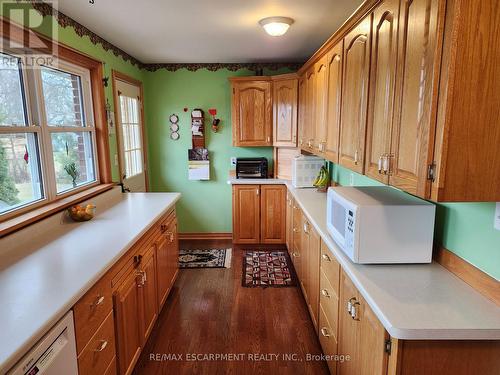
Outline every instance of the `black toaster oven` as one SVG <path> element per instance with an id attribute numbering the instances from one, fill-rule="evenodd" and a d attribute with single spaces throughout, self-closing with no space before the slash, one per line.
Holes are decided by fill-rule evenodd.
<path id="1" fill-rule="evenodd" d="M 236 165 L 236 178 L 268 178 L 268 162 L 266 158 L 262 157 L 260 158 L 237 158 Z"/>

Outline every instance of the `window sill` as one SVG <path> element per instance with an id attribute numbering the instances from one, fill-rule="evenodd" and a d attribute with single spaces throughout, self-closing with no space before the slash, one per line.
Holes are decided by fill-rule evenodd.
<path id="1" fill-rule="evenodd" d="M 69 207 L 113 188 L 114 184 L 101 184 L 96 186 L 52 202 L 28 212 L 12 218 L 10 218 L 5 221 L 0 223 L 0 238 L 29 225 L 41 220 L 53 214 L 63 210 Z"/>

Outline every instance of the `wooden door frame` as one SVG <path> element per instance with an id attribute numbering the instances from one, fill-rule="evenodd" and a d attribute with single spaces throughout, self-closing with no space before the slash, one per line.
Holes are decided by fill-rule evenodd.
<path id="1" fill-rule="evenodd" d="M 118 102 L 116 94 L 116 84 L 118 80 L 135 86 L 139 87 L 141 100 L 140 113 L 140 117 L 142 125 L 141 130 L 143 157 L 143 164 L 145 180 L 146 192 L 150 191 L 149 190 L 148 158 L 146 144 L 145 124 L 144 115 L 144 93 L 142 81 L 136 79 L 118 71 L 113 69 L 112 72 L 112 88 L 114 108 L 115 126 L 116 132 L 117 152 L 120 153 L 121 141 L 118 132 L 118 127 L 121 123 L 118 114 Z M 118 160 L 119 176 L 120 182 L 123 182 L 122 173 L 122 166 L 121 155 L 118 155 Z"/>

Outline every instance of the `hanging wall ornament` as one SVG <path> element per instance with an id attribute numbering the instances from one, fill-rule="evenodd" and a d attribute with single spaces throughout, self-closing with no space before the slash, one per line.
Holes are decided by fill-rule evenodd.
<path id="1" fill-rule="evenodd" d="M 180 136 L 178 132 L 179 130 L 179 126 L 178 124 L 179 118 L 176 114 L 172 114 L 169 118 L 170 124 L 170 132 L 171 130 L 170 138 L 173 140 L 177 140 L 181 137 Z"/>

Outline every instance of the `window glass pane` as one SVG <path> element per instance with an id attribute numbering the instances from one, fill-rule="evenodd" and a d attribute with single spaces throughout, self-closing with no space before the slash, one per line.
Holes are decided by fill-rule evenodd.
<path id="1" fill-rule="evenodd" d="M 120 100 L 121 115 L 122 141 L 124 155 L 125 171 L 127 177 L 131 177 L 143 172 L 142 156 L 141 131 L 139 116 L 139 102 L 137 99 L 121 95 Z"/>
<path id="2" fill-rule="evenodd" d="M 81 82 L 81 78 L 76 75 L 48 68 L 43 68 L 41 72 L 43 87 L 43 93 L 47 122 L 49 126 L 85 126 Z"/>
<path id="3" fill-rule="evenodd" d="M 93 155 L 93 148 L 91 134 L 90 132 L 64 132 L 60 133 L 51 133 L 52 140 L 53 154 L 56 177 L 57 193 L 68 191 L 81 185 L 95 181 L 95 163 Z"/>
<path id="4" fill-rule="evenodd" d="M 8 55 L 0 53 L 0 126 L 25 126 L 27 121 L 26 122 L 25 102 L 23 92 L 22 76 L 20 66 L 20 61 L 18 58 Z"/>
<path id="5" fill-rule="evenodd" d="M 43 198 L 43 190 L 40 175 L 40 168 L 38 148 L 36 134 L 30 133 L 18 133 L 14 134 L 4 134 L 0 135 L 0 214 L 34 202 Z"/>

